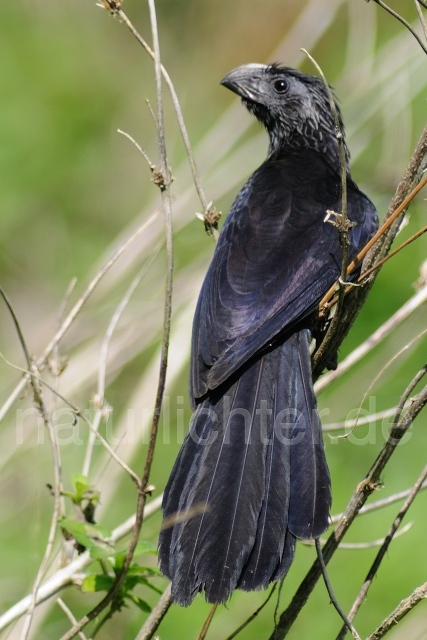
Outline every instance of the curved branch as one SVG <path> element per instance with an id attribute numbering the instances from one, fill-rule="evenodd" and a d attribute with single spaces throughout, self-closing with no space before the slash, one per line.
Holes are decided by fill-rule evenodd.
<path id="1" fill-rule="evenodd" d="M 427 597 L 427 582 L 419 587 L 417 587 L 409 597 L 401 601 L 399 604 L 387 617 L 367 639 L 368 640 L 379 640 L 386 635 L 390 629 L 391 629 L 420 602 Z"/>
<path id="2" fill-rule="evenodd" d="M 342 516 L 323 549 L 323 557 L 326 565 L 332 557 L 337 549 L 340 542 L 369 496 L 377 487 L 383 470 L 395 450 L 401 439 L 416 417 L 422 410 L 427 403 L 427 385 L 415 398 L 405 414 L 399 418 L 395 425 L 391 430 L 388 438 L 365 478 L 357 486 Z M 322 574 L 319 562 L 317 559 L 300 585 L 287 609 L 281 615 L 279 620 L 269 640 L 282 640 L 286 635 L 302 609 Z M 407 387 L 407 389 L 411 388 L 416 378 L 418 380 L 419 372 Z M 402 397 L 406 397 L 406 390 Z"/>
<path id="3" fill-rule="evenodd" d="M 427 477 L 427 466 L 425 466 L 401 509 L 393 522 L 391 527 L 381 546 L 358 594 L 354 602 L 348 615 L 348 618 L 351 622 L 355 617 L 360 607 L 366 598 L 368 591 L 393 538 L 404 517 L 409 509 Z M 343 640 L 346 635 L 348 630 L 345 624 L 342 628 L 336 640 Z"/>
<path id="4" fill-rule="evenodd" d="M 317 380 L 325 367 L 324 363 L 332 360 L 357 317 L 381 269 L 377 269 L 372 275 L 367 283 L 352 289 L 347 296 L 339 326 L 332 338 L 325 353 L 321 358 L 314 356 L 313 361 L 313 379 Z M 406 170 L 391 201 L 385 217 L 385 221 L 392 217 L 408 196 L 421 181 L 423 174 L 427 167 L 427 126 L 423 132 Z M 405 213 L 404 208 L 387 230 L 377 241 L 368 253 L 363 261 L 362 272 L 370 268 L 388 254 L 392 243 L 399 229 Z"/>

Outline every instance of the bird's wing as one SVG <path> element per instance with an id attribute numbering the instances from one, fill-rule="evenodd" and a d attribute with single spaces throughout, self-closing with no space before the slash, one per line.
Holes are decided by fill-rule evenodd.
<path id="1" fill-rule="evenodd" d="M 215 253 L 200 294 L 193 326 L 192 361 L 190 384 L 192 398 L 199 398 L 209 390 L 217 387 L 253 355 L 272 340 L 274 336 L 312 311 L 323 294 L 339 276 L 341 265 L 341 251 L 338 231 L 335 226 L 324 221 L 327 210 L 341 211 L 340 179 L 318 153 L 307 150 L 274 160 L 268 160 L 252 175 L 235 200 L 221 233 Z M 355 231 L 360 237 L 369 200 L 350 182 L 348 202 L 349 218 L 356 223 Z"/>

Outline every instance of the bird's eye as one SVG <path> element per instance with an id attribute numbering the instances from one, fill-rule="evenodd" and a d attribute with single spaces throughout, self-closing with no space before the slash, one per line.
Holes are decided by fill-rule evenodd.
<path id="1" fill-rule="evenodd" d="M 288 88 L 287 83 L 285 80 L 281 79 L 274 81 L 274 89 L 279 93 L 284 93 L 287 89 Z"/>

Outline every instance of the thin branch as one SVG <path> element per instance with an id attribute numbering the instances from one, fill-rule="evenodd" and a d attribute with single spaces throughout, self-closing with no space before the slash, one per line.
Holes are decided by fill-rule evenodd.
<path id="1" fill-rule="evenodd" d="M 172 602 L 171 593 L 171 584 L 169 583 L 148 617 L 135 639 L 136 640 L 151 640 L 162 620 L 166 614 Z"/>
<path id="2" fill-rule="evenodd" d="M 82 419 L 86 423 L 90 430 L 101 443 L 108 453 L 111 458 L 113 458 L 134 481 L 137 487 L 140 482 L 138 476 L 115 451 L 108 442 L 99 432 L 97 426 L 90 421 L 82 410 L 73 402 L 57 392 L 41 378 L 41 382 L 46 386 L 62 400 L 71 407 L 76 416 Z"/>
<path id="3" fill-rule="evenodd" d="M 61 363 L 61 360 L 59 352 L 59 345 L 57 344 L 54 349 L 51 357 L 48 362 L 49 369 L 54 378 L 54 387 L 57 392 L 59 388 L 59 378 L 64 368 L 64 362 Z M 77 282 L 77 277 L 72 278 L 59 307 L 57 316 L 56 329 L 59 330 L 64 318 L 65 311 L 69 300 Z M 59 517 L 65 516 L 65 499 L 61 490 L 59 500 Z M 53 411 L 56 411 L 57 407 L 57 395 L 53 395 Z M 61 542 L 63 549 L 68 545 L 63 537 L 62 537 Z M 61 465 L 60 450 L 58 446 L 58 452 L 59 462 Z"/>
<path id="4" fill-rule="evenodd" d="M 388 418 L 395 415 L 397 407 L 393 407 L 388 409 L 354 419 L 333 423 L 327 423 L 322 426 L 322 431 L 327 432 L 348 429 L 358 426 L 362 426 L 366 424 L 373 424 L 385 418 Z"/>
<path id="5" fill-rule="evenodd" d="M 57 330 L 59 330 L 63 322 L 65 312 L 68 302 L 77 282 L 77 278 L 73 277 L 68 286 L 59 308 L 57 318 Z M 49 364 L 50 364 L 50 369 L 57 380 L 61 372 L 61 367 L 59 353 L 59 346 L 57 343 L 53 351 L 53 357 Z"/>
<path id="6" fill-rule="evenodd" d="M 72 624 L 75 624 L 77 621 L 71 611 L 68 607 L 60 597 L 58 597 L 56 601 L 57 603 L 63 611 L 68 618 Z M 81 630 L 78 634 L 80 640 L 87 640 L 87 638 Z"/>
<path id="7" fill-rule="evenodd" d="M 203 208 L 205 225 L 216 241 L 218 236 L 217 225 L 220 215 L 212 206 L 213 202 L 208 202 L 205 196 L 201 183 L 199 174 L 185 124 L 181 108 L 177 94 L 171 79 L 166 69 L 160 64 L 160 69 L 170 92 L 179 127 L 184 144 L 195 186 L 201 203 Z M 114 15 L 118 15 L 152 59 L 155 60 L 155 53 L 134 26 L 122 9 L 117 9 L 114 0 L 105 0 L 105 4 L 107 4 Z"/>
<path id="8" fill-rule="evenodd" d="M 358 513 L 358 517 L 362 516 L 377 510 L 391 505 L 398 501 L 406 498 L 411 492 L 412 488 L 396 493 L 388 497 L 374 502 L 368 505 L 363 506 Z M 343 517 L 342 513 L 331 517 L 331 524 L 337 524 Z M 420 488 L 420 491 L 427 489 L 427 481 L 425 481 Z"/>
<path id="9" fill-rule="evenodd" d="M 423 132 L 402 178 L 390 203 L 385 219 L 387 220 L 394 215 L 394 221 L 373 246 L 363 260 L 362 269 L 368 269 L 385 256 L 388 252 L 402 221 L 409 197 L 413 197 L 414 188 L 420 189 L 420 183 L 426 180 L 427 176 L 423 177 L 423 173 L 427 167 L 427 126 Z M 356 318 L 363 304 L 377 277 L 380 270 L 376 270 L 363 286 L 353 287 L 347 297 L 339 327 L 334 336 L 323 359 L 313 356 L 313 379 L 316 380 L 321 374 L 328 359 L 334 357 Z M 401 213 L 396 218 L 396 210 L 402 209 Z"/>
<path id="10" fill-rule="evenodd" d="M 120 302 L 112 317 L 108 327 L 102 344 L 99 368 L 97 393 L 95 399 L 96 411 L 89 436 L 82 472 L 83 476 L 88 476 L 95 443 L 100 423 L 106 409 L 105 402 L 105 384 L 108 352 L 111 339 L 121 316 L 158 253 L 159 249 L 157 249 L 140 272 L 131 283 L 124 296 Z"/>
<path id="11" fill-rule="evenodd" d="M 152 173 L 154 171 L 155 167 L 154 163 L 152 163 L 146 152 L 143 149 L 131 135 L 119 129 L 118 128 L 117 132 L 127 138 L 135 146 L 139 153 L 143 156 L 147 163 Z"/>
<path id="12" fill-rule="evenodd" d="M 159 216 L 160 210 L 158 210 L 147 219 L 137 230 L 133 232 L 113 254 L 91 281 L 83 294 L 74 306 L 59 329 L 49 343 L 40 357 L 36 360 L 35 365 L 38 370 L 42 369 L 46 364 L 50 355 L 56 346 L 62 339 L 101 280 L 127 249 Z M 0 411 L 0 422 L 2 422 L 16 401 L 22 394 L 29 380 L 29 375 L 26 375 L 16 387 Z"/>
<path id="13" fill-rule="evenodd" d="M 323 557 L 326 565 L 336 551 L 341 540 L 371 493 L 375 490 L 378 485 L 382 471 L 394 452 L 401 439 L 416 417 L 422 410 L 427 403 L 427 385 L 419 392 L 406 412 L 392 429 L 384 445 L 363 481 L 359 483 L 354 492 L 341 519 L 330 536 L 323 550 Z M 296 618 L 308 599 L 321 574 L 320 566 L 317 559 L 300 585 L 287 609 L 281 615 L 278 623 L 275 628 L 270 640 L 283 640 Z"/>
<path id="14" fill-rule="evenodd" d="M 224 640 L 232 640 L 255 619 L 268 603 L 276 589 L 278 583 L 276 581 L 273 585 L 267 597 L 258 609 L 257 609 L 233 632 Z"/>
<path id="15" fill-rule="evenodd" d="M 362 282 L 375 270 L 381 267 L 386 262 L 393 257 L 404 248 L 405 248 L 410 244 L 417 239 L 422 235 L 427 232 L 427 225 L 426 225 L 407 240 L 401 244 L 401 245 L 375 264 L 374 266 L 367 270 L 359 277 L 357 282 Z"/>
<path id="16" fill-rule="evenodd" d="M 364 403 L 370 392 L 377 382 L 388 368 L 407 350 L 427 333 L 427 327 L 396 353 L 393 356 L 379 371 L 364 393 L 357 411 L 358 414 L 362 413 Z M 413 390 L 418 383 L 427 372 L 427 364 L 420 371 L 413 382 L 413 387 L 407 390 L 401 398 L 396 410 L 394 417 L 394 424 L 399 418 L 404 408 L 408 401 L 408 399 Z M 346 434 L 340 437 L 347 438 L 349 434 Z M 356 417 L 356 424 L 354 428 L 357 427 L 357 414 Z"/>
<path id="17" fill-rule="evenodd" d="M 338 299 L 336 309 L 322 342 L 317 351 L 316 357 L 321 361 L 339 324 L 345 297 L 345 282 L 347 278 L 350 245 L 349 232 L 352 224 L 348 222 L 347 209 L 347 163 L 344 136 L 338 115 L 336 106 L 332 92 L 321 68 L 311 55 L 304 48 L 302 50 L 315 66 L 321 76 L 329 98 L 330 107 L 334 122 L 336 136 L 338 143 L 340 168 L 341 186 L 341 211 L 338 215 L 334 212 L 327 212 L 335 214 L 337 219 L 334 223 L 339 233 L 340 246 L 342 251 L 341 268 L 341 274 L 339 280 Z"/>
<path id="18" fill-rule="evenodd" d="M 60 640 L 70 640 L 91 620 L 98 616 L 115 598 L 123 582 L 130 567 L 142 524 L 150 473 L 153 460 L 165 385 L 170 335 L 173 271 L 173 242 L 171 201 L 169 189 L 170 181 L 166 151 L 163 118 L 163 105 L 161 79 L 161 66 L 156 14 L 154 0 L 148 0 L 154 48 L 154 55 L 157 95 L 157 103 L 158 141 L 159 145 L 161 178 L 158 183 L 162 199 L 162 208 L 165 219 L 166 251 L 167 256 L 163 334 L 158 385 L 147 453 L 145 465 L 138 492 L 135 523 L 123 566 L 112 587 L 98 604 L 63 636 Z"/>
<path id="19" fill-rule="evenodd" d="M 384 541 L 384 536 L 383 538 L 357 543 L 346 543 L 342 542 L 338 545 L 338 549 L 343 550 L 356 550 L 380 547 Z M 396 532 L 395 538 L 400 537 L 408 532 L 412 527 L 412 523 L 407 523 L 397 534 Z M 302 540 L 301 543 L 306 546 L 315 546 L 315 540 L 309 540 Z M 322 538 L 319 538 L 321 544 L 324 545 L 326 544 L 326 540 Z M 361 515 L 359 511 L 358 516 Z"/>
<path id="20" fill-rule="evenodd" d="M 37 593 L 49 563 L 57 530 L 57 524 L 60 513 L 62 486 L 59 450 L 53 425 L 44 403 L 36 375 L 31 375 L 31 383 L 34 390 L 35 402 L 42 416 L 44 424 L 48 432 L 52 450 L 54 473 L 54 483 L 53 487 L 54 503 L 47 541 L 45 551 L 34 582 L 27 613 L 21 633 L 21 640 L 28 640 L 33 615 L 37 601 Z"/>
<path id="21" fill-rule="evenodd" d="M 93 423 L 89 420 L 84 412 L 72 401 L 68 399 L 60 393 L 37 373 L 38 379 L 40 383 L 51 391 L 53 395 L 61 400 L 71 408 L 74 414 L 85 422 L 89 428 L 91 433 L 99 440 L 109 454 L 132 478 L 138 487 L 139 485 L 139 477 L 118 455 L 103 436 L 99 433 L 98 428 L 99 424 Z M 22 372 L 26 375 L 30 375 L 27 370 L 17 366 L 7 360 L 0 351 L 0 357 L 10 366 Z"/>
<path id="22" fill-rule="evenodd" d="M 404 212 L 415 197 L 424 187 L 427 183 L 427 176 L 426 174 L 404 199 L 401 203 L 386 219 L 376 233 L 349 266 L 348 269 L 350 273 L 357 267 L 375 244 L 379 238 L 384 236 L 384 234 L 392 225 L 395 220 Z"/>
<path id="23" fill-rule="evenodd" d="M 29 378 L 33 392 L 33 398 L 34 404 L 41 414 L 45 427 L 48 433 L 52 451 L 54 480 L 53 492 L 54 498 L 54 503 L 47 541 L 45 551 L 34 582 L 29 606 L 21 633 L 21 640 L 27 640 L 30 630 L 33 615 L 36 604 L 37 592 L 47 568 L 52 551 L 60 512 L 62 488 L 61 477 L 61 466 L 59 449 L 50 415 L 46 408 L 38 378 L 38 372 L 30 356 L 22 330 L 12 305 L 2 287 L 0 287 L 0 293 L 10 313 L 23 350 L 29 372 Z"/>
<path id="24" fill-rule="evenodd" d="M 410 493 L 403 504 L 383 542 L 359 592 L 354 602 L 348 615 L 349 620 L 353 620 L 366 597 L 369 589 L 383 559 L 394 536 L 404 517 L 409 509 L 427 477 L 427 464 L 419 476 Z M 343 640 L 347 632 L 347 628 L 343 626 L 336 640 Z"/>
<path id="25" fill-rule="evenodd" d="M 211 606 L 209 613 L 198 636 L 197 640 L 205 640 L 207 634 L 209 629 L 215 613 L 219 605 L 215 604 Z"/>
<path id="26" fill-rule="evenodd" d="M 14 310 L 12 305 L 4 289 L 0 285 L 0 294 L 3 300 L 7 307 L 12 319 L 20 343 L 22 348 L 29 372 L 33 367 L 33 362 L 28 349 L 21 327 Z"/>
<path id="27" fill-rule="evenodd" d="M 93 562 L 88 551 L 86 551 L 65 567 L 58 570 L 39 587 L 36 598 L 36 605 L 40 604 L 51 598 L 60 591 L 74 583 L 76 576 L 80 574 L 87 566 Z M 28 595 L 18 602 L 2 615 L 0 617 L 0 632 L 9 625 L 28 611 L 31 601 L 31 595 Z M 135 524 L 135 515 L 133 515 L 113 530 L 111 537 L 112 544 L 120 541 L 132 531 Z M 150 502 L 144 509 L 144 520 L 158 511 L 161 507 L 162 499 L 162 494 Z"/>
<path id="28" fill-rule="evenodd" d="M 427 582 L 419 587 L 417 587 L 409 597 L 401 601 L 397 607 L 392 611 L 372 634 L 368 636 L 367 640 L 379 640 L 385 636 L 393 627 L 417 605 L 423 600 L 427 599 Z"/>
<path id="29" fill-rule="evenodd" d="M 421 39 L 409 23 L 399 14 L 390 7 L 383 2 L 383 0 L 374 0 L 378 5 L 403 24 L 410 32 L 417 41 L 421 47 L 423 51 L 427 54 L 427 49 Z"/>
<path id="30" fill-rule="evenodd" d="M 317 395 L 319 393 L 335 380 L 340 377 L 372 350 L 376 346 L 383 340 L 412 313 L 427 301 L 427 285 L 425 285 L 413 296 L 392 316 L 368 338 L 343 360 L 338 366 L 336 370 L 327 373 L 319 380 L 315 384 L 315 391 Z"/>
<path id="31" fill-rule="evenodd" d="M 415 7 L 423 30 L 424 36 L 427 42 L 427 25 L 420 5 L 418 1 L 419 0 L 414 0 Z"/>
<path id="32" fill-rule="evenodd" d="M 347 275 L 351 274 L 360 264 L 363 259 L 379 239 L 384 236 L 385 232 L 389 229 L 398 217 L 403 213 L 410 203 L 419 192 L 427 183 L 427 174 L 421 180 L 406 197 L 403 201 L 383 223 L 375 234 L 350 264 L 347 269 Z M 329 290 L 322 299 L 319 304 L 320 312 L 328 304 L 335 292 L 337 286 L 336 282 Z M 363 279 L 364 274 L 363 272 L 361 278 Z"/>
<path id="33" fill-rule="evenodd" d="M 346 630 L 349 630 L 355 640 L 362 640 L 352 624 L 345 614 L 338 602 L 333 591 L 332 586 L 330 582 L 323 556 L 320 542 L 318 538 L 315 538 L 315 543 L 317 554 L 326 588 L 328 592 L 331 602 L 342 619 L 343 619 Z"/>

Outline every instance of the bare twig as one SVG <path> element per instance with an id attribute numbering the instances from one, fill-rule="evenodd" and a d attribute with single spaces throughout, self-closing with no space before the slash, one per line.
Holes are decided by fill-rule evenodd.
<path id="1" fill-rule="evenodd" d="M 383 2 L 383 0 L 375 0 L 373 1 L 389 13 L 406 27 L 417 41 L 421 47 L 423 51 L 427 54 L 427 49 L 421 39 L 409 23 L 399 14 L 390 7 Z"/>
<path id="2" fill-rule="evenodd" d="M 366 340 L 344 359 L 338 366 L 336 370 L 328 372 L 319 380 L 315 383 L 315 392 L 319 393 L 335 380 L 340 377 L 359 361 L 384 339 L 412 313 L 427 301 L 427 285 L 422 288 L 413 296 L 394 314 Z"/>
<path id="3" fill-rule="evenodd" d="M 159 600 L 153 608 L 150 614 L 135 639 L 136 640 L 150 640 L 153 636 L 172 603 L 171 594 L 171 584 L 168 584 Z"/>
<path id="4" fill-rule="evenodd" d="M 367 270 L 387 254 L 403 219 L 404 212 L 409 200 L 413 198 L 415 190 L 420 190 L 422 184 L 427 183 L 427 176 L 422 177 L 427 165 L 427 126 L 423 132 L 402 178 L 392 199 L 385 217 L 386 222 L 392 217 L 393 221 L 364 258 L 362 268 Z M 374 283 L 380 270 L 376 270 L 365 285 L 357 287 L 353 287 L 347 297 L 339 327 L 333 337 L 323 358 L 319 358 L 315 353 L 313 360 L 313 380 L 317 379 L 323 371 L 325 362 L 334 357 L 338 349 L 354 322 L 366 298 Z M 401 211 L 397 216 L 396 211 Z"/>
<path id="5" fill-rule="evenodd" d="M 118 455 L 103 436 L 98 431 L 99 424 L 95 420 L 93 424 L 87 417 L 84 411 L 83 411 L 73 402 L 61 394 L 38 374 L 33 375 L 37 375 L 40 383 L 51 391 L 53 395 L 61 400 L 71 408 L 76 418 L 79 417 L 86 423 L 94 437 L 98 439 L 107 451 L 110 457 L 114 459 L 132 478 L 138 487 L 139 483 L 139 477 Z M 28 370 L 18 367 L 7 360 L 0 351 L 0 357 L 10 366 L 20 371 L 26 375 L 30 375 Z"/>
<path id="6" fill-rule="evenodd" d="M 26 360 L 29 373 L 29 378 L 33 392 L 33 400 L 43 419 L 44 424 L 49 435 L 52 450 L 54 482 L 53 490 L 54 500 L 54 504 L 45 551 L 34 582 L 29 606 L 23 627 L 21 633 L 21 640 L 27 640 L 30 630 L 34 610 L 36 605 L 37 591 L 47 567 L 52 551 L 57 527 L 57 523 L 60 512 L 62 487 L 61 482 L 61 467 L 59 449 L 50 415 L 46 408 L 38 378 L 38 371 L 31 358 L 25 341 L 21 327 L 11 303 L 3 289 L 0 286 L 0 293 L 11 315 Z"/>
<path id="7" fill-rule="evenodd" d="M 393 627 L 417 605 L 424 599 L 427 597 L 427 582 L 419 587 L 417 587 L 409 597 L 401 601 L 397 607 L 392 611 L 372 634 L 368 636 L 367 640 L 379 640 L 385 636 Z"/>
<path id="8" fill-rule="evenodd" d="M 393 427 L 388 438 L 363 481 L 359 483 L 345 510 L 341 519 L 330 536 L 323 550 L 323 557 L 326 565 L 334 554 L 340 542 L 365 502 L 378 485 L 382 471 L 392 455 L 401 439 L 413 421 L 427 403 L 427 385 L 419 392 L 406 412 Z M 283 612 L 269 640 L 280 640 L 284 638 L 310 595 L 321 574 L 319 562 L 317 560 L 313 565 L 300 585 L 287 609 Z M 407 388 L 412 386 L 417 375 Z"/>
<path id="9" fill-rule="evenodd" d="M 331 89 L 321 68 L 312 56 L 304 49 L 301 49 L 309 58 L 320 74 L 327 92 L 331 111 L 334 122 L 336 138 L 338 143 L 339 154 L 341 185 L 341 210 L 339 214 L 339 225 L 337 222 L 337 227 L 339 231 L 342 251 L 341 278 L 343 284 L 346 280 L 347 272 L 349 245 L 349 229 L 347 225 L 347 163 L 344 136 L 340 123 L 334 98 Z"/>
<path id="10" fill-rule="evenodd" d="M 212 202 L 208 203 L 202 187 L 199 174 L 183 117 L 181 108 L 177 94 L 171 79 L 166 69 L 160 64 L 160 69 L 170 92 L 178 123 L 188 159 L 194 182 L 199 198 L 203 208 L 205 225 L 216 240 L 218 236 L 217 225 L 220 215 L 212 207 Z M 117 14 L 126 25 L 137 40 L 143 47 L 153 60 L 155 60 L 155 46 L 153 51 L 145 40 L 140 34 L 126 15 L 121 8 L 117 9 L 113 0 L 105 0 L 105 4 L 110 7 L 112 13 Z"/>
<path id="11" fill-rule="evenodd" d="M 315 66 L 321 76 L 329 98 L 330 107 L 334 122 L 336 136 L 338 143 L 340 168 L 341 186 L 341 211 L 338 215 L 334 212 L 337 219 L 335 225 L 339 233 L 340 244 L 342 252 L 341 267 L 341 273 L 338 286 L 338 300 L 335 312 L 320 346 L 317 351 L 316 357 L 321 361 L 339 324 L 346 290 L 345 282 L 347 278 L 350 245 L 349 234 L 351 223 L 349 223 L 347 213 L 347 162 L 344 135 L 341 126 L 333 94 L 321 68 L 311 55 L 304 48 L 302 50 Z"/>
<path id="12" fill-rule="evenodd" d="M 255 619 L 268 603 L 276 589 L 278 583 L 276 581 L 273 585 L 267 597 L 258 609 L 257 609 L 233 632 L 224 640 L 233 640 L 245 628 Z"/>
<path id="13" fill-rule="evenodd" d="M 323 557 L 321 546 L 319 539 L 315 539 L 315 543 L 317 554 L 326 588 L 328 592 L 331 602 L 342 619 L 343 619 L 346 630 L 350 630 L 352 635 L 355 640 L 362 640 L 352 624 L 345 614 L 338 602 L 333 591 L 327 572 L 326 566 Z"/>
<path id="14" fill-rule="evenodd" d="M 218 605 L 214 603 L 211 607 L 208 615 L 198 636 L 197 640 L 205 640 L 207 634 L 211 624 L 214 615 L 217 609 Z"/>
<path id="15" fill-rule="evenodd" d="M 151 161 L 147 154 L 141 146 L 131 135 L 119 129 L 118 128 L 117 132 L 127 138 L 135 147 L 144 158 L 146 161 L 151 171 L 152 172 L 153 172 L 155 168 L 155 164 L 151 162 Z"/>
<path id="16" fill-rule="evenodd" d="M 424 36 L 427 42 L 427 25 L 420 5 L 419 0 L 414 0 L 415 7 L 417 11 L 420 22 L 423 30 Z"/>
<path id="17" fill-rule="evenodd" d="M 410 203 L 418 193 L 427 183 L 427 174 L 420 181 L 393 212 L 384 222 L 372 238 L 359 253 L 355 259 L 350 264 L 347 269 L 347 274 L 350 274 L 361 262 L 375 244 L 385 233 L 392 225 L 399 216 L 403 213 Z M 336 290 L 337 284 L 334 284 L 325 295 L 319 303 L 319 309 L 322 310 L 325 305 L 329 302 Z M 362 273 L 361 279 L 364 280 L 364 273 Z M 379 269 L 377 265 L 375 269 Z"/>
<path id="18" fill-rule="evenodd" d="M 322 426 L 322 431 L 327 432 L 348 429 L 358 426 L 362 426 L 366 424 L 373 424 L 378 421 L 395 415 L 397 407 L 393 407 L 388 409 L 353 419 L 347 419 L 344 421 L 333 423 L 327 423 Z"/>
<path id="19" fill-rule="evenodd" d="M 163 118 L 163 105 L 161 79 L 161 67 L 156 15 L 154 0 L 148 0 L 154 47 L 154 55 L 157 95 L 157 106 L 158 138 L 160 157 L 160 166 L 161 176 L 158 181 L 162 199 L 162 209 L 165 217 L 166 243 L 166 252 L 167 258 L 163 334 L 159 377 L 153 417 L 145 465 L 138 492 L 135 523 L 123 566 L 112 587 L 98 604 L 63 636 L 60 640 L 71 640 L 88 622 L 96 617 L 113 601 L 123 582 L 132 561 L 134 551 L 137 544 L 142 523 L 149 479 L 157 436 L 160 414 L 165 386 L 170 334 L 173 270 L 172 214 L 170 194 L 169 190 L 170 178 L 166 153 Z"/>
<path id="20" fill-rule="evenodd" d="M 36 599 L 36 604 L 40 604 L 51 598 L 60 591 L 73 583 L 76 576 L 80 574 L 93 560 L 90 556 L 89 552 L 87 550 L 66 566 L 60 569 L 43 584 L 38 588 Z M 0 631 L 4 629 L 10 624 L 23 615 L 29 608 L 31 601 L 31 595 L 28 595 L 18 602 L 0 617 Z M 132 531 L 135 524 L 135 515 L 132 516 L 112 531 L 111 540 L 114 544 L 120 541 Z M 160 509 L 162 500 L 162 494 L 149 503 L 144 510 L 144 519 L 148 518 Z"/>
<path id="21" fill-rule="evenodd" d="M 357 281 L 357 285 L 366 281 L 371 275 L 375 271 L 380 268 L 389 260 L 402 250 L 412 243 L 422 235 L 427 232 L 427 226 L 423 227 L 386 256 L 377 262 L 371 267 L 365 271 L 358 277 Z M 349 293 L 355 285 L 355 283 L 349 283 L 345 291 L 345 295 Z M 336 295 L 328 304 L 329 307 L 332 307 L 338 301 L 338 297 Z"/>
<path id="22" fill-rule="evenodd" d="M 108 453 L 111 458 L 115 460 L 134 481 L 137 487 L 139 484 L 139 477 L 118 455 L 103 436 L 99 433 L 97 425 L 92 423 L 81 409 L 71 401 L 60 394 L 43 380 L 40 381 L 46 386 L 62 400 L 71 407 L 76 416 L 81 418 L 86 423 L 89 428 L 91 433 L 99 440 Z"/>
<path id="23" fill-rule="evenodd" d="M 56 601 L 57 603 L 64 612 L 72 624 L 76 624 L 77 621 L 70 609 L 68 607 L 60 597 L 58 597 Z M 87 638 L 81 630 L 78 634 L 80 640 L 87 640 Z"/>
<path id="24" fill-rule="evenodd" d="M 49 357 L 56 346 L 60 342 L 71 326 L 87 301 L 101 280 L 128 248 L 157 218 L 160 212 L 160 209 L 150 216 L 137 230 L 133 232 L 113 254 L 95 276 L 92 280 L 83 294 L 74 306 L 59 329 L 46 347 L 42 355 L 36 360 L 35 365 L 37 369 L 41 370 L 46 364 Z M 27 384 L 30 376 L 26 375 L 16 387 L 0 411 L 0 422 L 2 422 L 16 401 L 21 395 Z"/>
<path id="25" fill-rule="evenodd" d="M 58 311 L 57 322 L 57 331 L 60 330 L 63 320 L 67 304 L 74 289 L 77 282 L 77 278 L 73 277 L 66 291 Z M 53 367 L 51 361 L 50 368 L 53 374 L 58 378 L 60 374 L 62 369 L 59 356 L 59 346 L 57 343 L 53 350 Z"/>
<path id="26" fill-rule="evenodd" d="M 374 379 L 369 385 L 363 396 L 358 409 L 358 413 L 361 413 L 363 405 L 370 391 L 388 368 L 406 351 L 422 337 L 427 333 L 427 327 L 394 355 L 381 369 Z M 427 372 L 427 364 L 420 371 L 413 381 L 413 386 L 407 389 L 405 393 L 401 398 L 396 410 L 394 417 L 394 424 L 399 418 L 404 408 L 408 401 L 408 399 L 413 390 L 418 383 Z M 341 437 L 347 437 L 348 433 Z M 356 417 L 356 427 L 357 425 L 357 415 Z"/>
<path id="27" fill-rule="evenodd" d="M 106 332 L 101 349 L 98 380 L 98 386 L 95 401 L 96 411 L 89 436 L 82 472 L 83 476 L 88 476 L 93 450 L 98 433 L 99 426 L 106 409 L 105 404 L 105 384 L 107 361 L 109 347 L 112 336 L 123 312 L 127 306 L 129 302 L 158 253 L 158 249 L 150 259 L 137 276 L 135 277 L 113 315 Z"/>
<path id="28" fill-rule="evenodd" d="M 356 550 L 372 548 L 376 547 L 380 547 L 384 542 L 384 538 L 357 543 L 346 543 L 342 542 L 337 546 L 341 550 Z M 412 523 L 408 523 L 393 537 L 397 538 L 400 537 L 408 532 L 412 527 Z M 302 540 L 301 543 L 306 546 L 315 546 L 315 540 L 309 540 Z M 322 545 L 326 545 L 326 539 L 320 538 L 318 539 Z M 358 516 L 362 515 L 359 511 Z"/>
<path id="29" fill-rule="evenodd" d="M 354 602 L 348 615 L 349 620 L 353 620 L 366 597 L 368 591 L 383 559 L 394 536 L 403 519 L 421 488 L 427 477 L 427 466 L 425 466 L 413 487 L 404 504 L 393 522 L 391 527 L 385 538 L 358 594 Z M 347 628 L 343 626 L 336 640 L 343 640 L 347 632 Z"/>
<path id="30" fill-rule="evenodd" d="M 412 488 L 396 493 L 388 497 L 374 502 L 368 505 L 363 506 L 358 513 L 358 517 L 362 516 L 395 503 L 396 502 L 405 498 L 412 492 Z M 343 514 L 338 514 L 331 517 L 331 524 L 336 524 L 343 518 Z M 420 491 L 427 489 L 427 480 L 420 486 Z"/>
<path id="31" fill-rule="evenodd" d="M 377 262 L 374 266 L 367 270 L 358 278 L 358 282 L 363 282 L 374 271 L 382 266 L 386 262 L 393 257 L 398 253 L 404 248 L 405 248 L 410 244 L 417 239 L 422 235 L 427 232 L 427 225 L 426 225 L 404 242 L 397 248 L 391 252 L 386 256 L 382 259 Z"/>
<path id="32" fill-rule="evenodd" d="M 376 233 L 366 245 L 351 264 L 347 267 L 350 274 L 360 263 L 380 237 L 384 236 L 384 234 L 392 225 L 395 220 L 404 212 L 415 197 L 424 187 L 427 183 L 427 176 L 426 174 L 404 199 L 400 204 L 386 219 Z"/>

